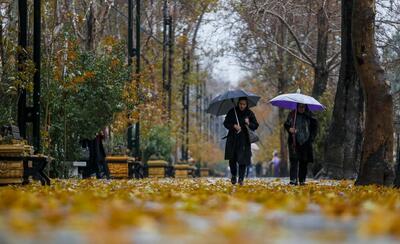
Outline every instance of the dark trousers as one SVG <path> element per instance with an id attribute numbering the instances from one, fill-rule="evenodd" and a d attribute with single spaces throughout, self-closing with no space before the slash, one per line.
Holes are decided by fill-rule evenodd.
<path id="1" fill-rule="evenodd" d="M 290 181 L 293 182 L 305 182 L 307 173 L 308 160 L 307 149 L 307 145 L 297 146 L 297 150 L 290 150 L 290 161 Z"/>
<path id="2" fill-rule="evenodd" d="M 245 175 L 246 169 L 246 165 L 242 164 L 238 164 L 236 160 L 231 159 L 230 161 L 229 159 L 229 165 L 232 177 L 236 177 L 237 175 L 237 168 L 239 168 L 239 179 L 243 180 Z"/>
<path id="3" fill-rule="evenodd" d="M 301 182 L 305 182 L 307 173 L 307 163 L 306 161 L 298 160 L 297 156 L 296 158 L 291 158 L 290 161 L 290 181 L 293 182 L 297 182 L 297 181 Z"/>

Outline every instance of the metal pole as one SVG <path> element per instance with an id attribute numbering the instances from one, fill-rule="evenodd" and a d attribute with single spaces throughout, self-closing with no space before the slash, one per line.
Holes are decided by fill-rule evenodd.
<path id="1" fill-rule="evenodd" d="M 163 9 L 163 40 L 162 59 L 162 78 L 164 95 L 163 98 L 163 104 L 165 109 L 166 107 L 167 99 L 168 87 L 166 74 L 167 62 L 167 46 L 168 42 L 167 37 L 168 39 L 167 31 L 168 31 L 167 27 L 168 21 L 167 11 L 168 7 L 168 1 L 164 0 Z"/>
<path id="2" fill-rule="evenodd" d="M 186 153 L 185 142 L 185 121 L 186 115 L 185 111 L 186 107 L 186 97 L 185 99 L 186 91 L 186 65 L 185 67 L 186 62 L 185 47 L 184 45 L 182 48 L 182 109 L 181 128 L 181 138 L 182 138 L 181 142 L 182 160 L 185 160 L 186 158 L 185 151 Z"/>
<path id="3" fill-rule="evenodd" d="M 19 0 L 18 2 L 19 20 L 19 24 L 18 43 L 20 50 L 18 53 L 18 72 L 24 72 L 23 66 L 25 62 L 26 58 L 27 36 L 27 0 Z M 18 124 L 21 136 L 26 139 L 26 92 L 25 88 L 19 87 L 18 111 Z"/>
<path id="4" fill-rule="evenodd" d="M 169 34 L 168 41 L 168 85 L 167 83 L 168 91 L 168 115 L 169 121 L 171 120 L 172 100 L 172 82 L 173 64 L 174 46 L 173 17 L 170 13 L 169 20 L 169 27 L 168 36 Z"/>
<path id="5" fill-rule="evenodd" d="M 132 59 L 134 55 L 133 50 L 134 52 L 133 45 L 133 6 L 133 0 L 128 0 L 128 41 L 127 45 L 128 51 L 128 65 L 131 65 L 132 63 Z"/>
<path id="6" fill-rule="evenodd" d="M 139 82 L 140 84 L 140 76 L 141 68 L 140 64 L 141 60 L 141 49 L 140 47 L 141 43 L 140 39 L 140 34 L 141 28 L 140 30 L 141 22 L 141 2 L 140 0 L 136 0 L 136 65 L 137 85 L 136 89 L 139 94 L 139 100 L 141 96 Z M 135 151 L 136 157 L 141 158 L 140 149 L 140 118 L 139 118 L 136 124 L 135 129 L 135 145 L 136 149 Z"/>
<path id="7" fill-rule="evenodd" d="M 208 141 L 210 142 L 212 138 L 211 131 L 212 133 L 212 126 L 213 116 L 211 115 L 209 115 L 208 120 L 208 127 L 209 125 L 208 132 Z M 212 99 L 211 93 L 208 98 L 208 101 L 211 101 Z"/>
<path id="8" fill-rule="evenodd" d="M 33 101 L 33 142 L 36 152 L 41 152 L 40 135 L 40 89 L 41 89 L 40 85 L 41 61 L 41 52 L 40 48 L 41 40 L 41 0 L 34 0 L 34 23 L 33 30 L 34 34 L 33 41 L 33 59 L 35 66 L 34 80 Z"/>
<path id="9" fill-rule="evenodd" d="M 206 131 L 204 123 L 205 124 L 206 122 L 206 115 L 205 110 L 208 105 L 206 97 L 206 81 L 204 81 L 202 82 L 201 97 L 201 132 L 204 133 Z"/>
<path id="10" fill-rule="evenodd" d="M 399 133 L 396 133 L 397 138 L 396 153 L 396 159 L 398 167 L 400 167 L 400 138 Z"/>
<path id="11" fill-rule="evenodd" d="M 133 12 L 132 14 L 133 6 L 133 0 L 128 0 L 128 44 L 127 42 L 128 56 L 129 76 L 129 80 L 131 80 L 132 76 L 131 70 L 132 71 L 131 65 L 132 63 L 132 59 L 134 55 L 133 50 L 134 52 L 133 45 Z M 131 122 L 128 123 L 127 138 L 127 145 L 128 149 L 132 152 L 133 146 L 132 134 L 132 130 L 133 130 Z"/>
<path id="12" fill-rule="evenodd" d="M 197 59 L 196 68 L 196 81 L 197 79 L 196 88 L 196 123 L 198 128 L 202 127 L 201 126 L 200 119 L 200 101 L 201 97 L 200 93 L 201 91 L 200 74 L 200 67 L 199 62 Z M 201 133 L 201 128 L 200 131 Z"/>
<path id="13" fill-rule="evenodd" d="M 189 124 L 190 120 L 189 115 L 190 109 L 189 111 L 190 105 L 190 85 L 187 81 L 186 86 L 186 124 L 186 130 L 185 134 L 186 138 L 185 147 L 185 152 L 186 160 L 190 159 L 189 158 L 188 150 L 189 148 Z M 187 71 L 185 72 L 189 72 L 189 60 L 187 57 Z"/>

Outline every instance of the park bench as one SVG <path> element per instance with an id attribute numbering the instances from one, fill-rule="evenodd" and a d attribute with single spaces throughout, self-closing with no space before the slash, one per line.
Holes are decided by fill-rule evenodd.
<path id="1" fill-rule="evenodd" d="M 24 184 L 29 184 L 29 177 L 32 176 L 32 178 L 40 181 L 42 185 L 50 185 L 50 178 L 45 174 L 44 169 L 51 160 L 51 158 L 45 155 L 39 154 L 34 154 L 33 146 L 27 145 L 26 141 L 21 139 L 18 127 L 10 125 L 1 127 L 0 140 L 0 184 L 13 184 L 17 183 Z"/>

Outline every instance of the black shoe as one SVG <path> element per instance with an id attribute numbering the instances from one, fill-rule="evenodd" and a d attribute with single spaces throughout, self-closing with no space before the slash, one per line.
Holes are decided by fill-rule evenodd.
<path id="1" fill-rule="evenodd" d="M 240 179 L 239 177 L 239 185 L 242 186 L 243 186 L 244 182 L 244 179 Z"/>
<path id="2" fill-rule="evenodd" d="M 301 186 L 304 186 L 305 184 L 305 182 L 299 182 L 300 187 Z"/>
<path id="3" fill-rule="evenodd" d="M 237 182 L 237 180 L 236 176 L 232 176 L 231 181 L 231 182 L 234 186 Z"/>
<path id="4" fill-rule="evenodd" d="M 297 181 L 290 181 L 289 184 L 292 185 L 298 185 Z"/>

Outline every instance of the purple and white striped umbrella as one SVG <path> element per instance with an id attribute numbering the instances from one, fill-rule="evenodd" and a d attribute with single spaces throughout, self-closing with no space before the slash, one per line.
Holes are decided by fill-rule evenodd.
<path id="1" fill-rule="evenodd" d="M 273 106 L 276 106 L 281 108 L 294 110 L 297 108 L 297 104 L 301 103 L 302 104 L 306 104 L 308 107 L 310 111 L 321 111 L 325 110 L 325 106 L 312 97 L 299 93 L 289 93 L 285 94 L 279 95 L 269 101 Z"/>

